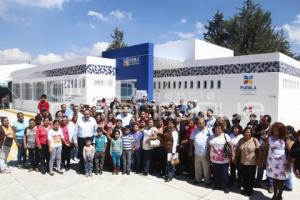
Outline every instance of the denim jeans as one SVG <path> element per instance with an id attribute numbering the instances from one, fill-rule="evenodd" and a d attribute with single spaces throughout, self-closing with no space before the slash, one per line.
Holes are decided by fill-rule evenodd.
<path id="1" fill-rule="evenodd" d="M 38 166 L 38 149 L 34 149 L 36 148 L 32 149 L 28 149 L 29 154 L 30 168 L 36 169 Z"/>
<path id="2" fill-rule="evenodd" d="M 143 150 L 143 166 L 144 172 L 148 174 L 150 170 L 151 159 L 152 155 L 152 150 Z"/>
<path id="3" fill-rule="evenodd" d="M 119 152 L 112 152 L 111 154 L 114 168 L 115 167 L 120 167 L 120 163 L 121 153 Z"/>
<path id="4" fill-rule="evenodd" d="M 49 170 L 49 172 L 52 172 L 53 170 L 53 166 L 55 161 L 56 161 L 57 169 L 59 172 L 61 165 L 61 158 L 62 146 L 58 147 L 52 148 L 52 150 L 50 154 Z"/>
<path id="5" fill-rule="evenodd" d="M 137 172 L 139 172 L 141 167 L 141 149 L 137 149 L 133 151 L 135 152 L 134 153 L 132 157 L 132 169 Z"/>
<path id="6" fill-rule="evenodd" d="M 91 175 L 93 170 L 93 159 L 92 158 L 88 159 L 88 157 L 85 161 L 84 159 L 85 171 L 86 176 L 87 175 Z"/>
<path id="7" fill-rule="evenodd" d="M 0 172 L 7 169 L 7 160 L 11 147 L 3 146 L 2 147 L 0 150 Z"/>
<path id="8" fill-rule="evenodd" d="M 229 181 L 229 177 L 228 173 L 229 163 L 220 164 L 212 163 L 212 170 L 214 178 L 214 182 L 216 189 L 223 189 L 228 188 Z"/>
<path id="9" fill-rule="evenodd" d="M 128 172 L 132 171 L 131 170 L 131 159 L 132 151 L 130 150 L 123 150 L 122 155 L 123 172 L 123 173 Z"/>
<path id="10" fill-rule="evenodd" d="M 19 165 L 24 164 L 26 164 L 26 149 L 24 147 L 24 140 L 22 139 L 17 139 L 17 142 L 21 145 L 19 146 L 18 144 L 18 152 L 17 156 L 18 162 Z"/>
<path id="11" fill-rule="evenodd" d="M 95 155 L 95 168 L 97 173 L 101 172 L 103 171 L 103 167 L 105 159 L 105 152 L 96 152 Z"/>

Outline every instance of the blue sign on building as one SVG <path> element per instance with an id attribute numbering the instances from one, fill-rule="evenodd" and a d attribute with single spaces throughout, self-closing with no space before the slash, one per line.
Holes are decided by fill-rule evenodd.
<path id="1" fill-rule="evenodd" d="M 107 58 L 112 58 L 116 59 L 116 79 L 122 81 L 131 80 L 135 80 L 135 84 L 136 90 L 146 90 L 148 95 L 148 99 L 151 100 L 153 99 L 153 59 L 153 44 L 149 43 L 144 43 L 146 44 L 141 44 L 123 48 L 102 52 L 102 57 Z M 122 85 L 121 87 L 121 94 L 122 92 Z"/>

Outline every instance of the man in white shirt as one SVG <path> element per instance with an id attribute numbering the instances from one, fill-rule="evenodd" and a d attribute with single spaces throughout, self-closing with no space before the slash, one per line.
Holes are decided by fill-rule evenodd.
<path id="1" fill-rule="evenodd" d="M 204 176 L 206 186 L 209 186 L 210 182 L 210 164 L 208 156 L 208 142 L 212 134 L 206 126 L 205 121 L 203 118 L 201 118 L 197 120 L 198 126 L 192 134 L 190 138 L 191 142 L 190 149 L 190 153 L 191 157 L 193 154 L 192 150 L 194 145 L 194 151 L 195 159 L 194 157 L 195 167 L 195 182 L 196 184 L 201 182 Z"/>
<path id="2" fill-rule="evenodd" d="M 128 126 L 129 125 L 132 118 L 132 114 L 130 113 L 128 113 L 128 107 L 126 106 L 123 107 L 123 111 L 122 113 L 118 115 L 116 119 L 118 119 L 122 120 L 122 127 Z"/>
<path id="3" fill-rule="evenodd" d="M 97 128 L 97 124 L 94 118 L 90 117 L 90 112 L 89 110 L 85 110 L 83 114 L 83 117 L 79 118 L 78 119 L 75 132 L 77 135 L 77 142 L 79 151 L 78 156 L 80 160 L 79 165 L 80 163 L 80 167 L 79 171 L 80 173 L 84 173 L 84 165 L 83 152 L 83 148 L 87 139 L 93 141 L 93 139 L 96 133 Z"/>
<path id="4" fill-rule="evenodd" d="M 206 121 L 206 125 L 208 129 L 212 132 L 214 125 L 216 121 L 216 119 L 213 115 L 213 111 L 212 109 L 208 109 L 207 112 L 206 117 L 207 115 Z"/>

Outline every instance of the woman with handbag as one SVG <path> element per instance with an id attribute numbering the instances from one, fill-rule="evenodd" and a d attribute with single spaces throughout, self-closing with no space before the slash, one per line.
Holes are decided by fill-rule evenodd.
<path id="1" fill-rule="evenodd" d="M 239 141 L 237 149 L 237 160 L 239 160 L 241 176 L 243 189 L 242 194 L 249 196 L 251 196 L 253 192 L 253 189 L 255 181 L 256 169 L 259 161 L 260 153 L 260 146 L 259 142 L 254 136 L 254 132 L 252 128 L 249 127 L 244 130 L 244 137 Z"/>
<path id="2" fill-rule="evenodd" d="M 167 121 L 167 127 L 165 131 L 164 130 L 163 140 L 165 152 L 166 171 L 165 176 L 165 182 L 170 182 L 172 179 L 174 175 L 174 173 L 175 165 L 179 163 L 178 156 L 178 154 L 176 154 L 176 150 L 178 142 L 178 133 L 175 127 L 175 120 L 170 118 L 168 118 Z"/>
<path id="3" fill-rule="evenodd" d="M 3 173 L 11 173 L 11 170 L 8 168 L 7 163 L 7 159 L 12 145 L 14 140 L 15 140 L 16 143 L 16 137 L 15 132 L 12 127 L 9 123 L 9 121 L 7 117 L 3 117 L 1 120 L 0 133 L 0 172 Z"/>
<path id="4" fill-rule="evenodd" d="M 223 189 L 225 193 L 229 193 L 229 189 L 228 185 L 229 183 L 229 179 L 228 170 L 230 161 L 234 161 L 234 154 L 233 145 L 230 138 L 227 134 L 224 133 L 225 128 L 225 124 L 221 122 L 219 122 L 215 124 L 214 128 L 215 134 L 213 138 L 209 141 L 209 147 L 210 159 L 212 167 L 212 171 L 214 178 L 215 189 Z"/>

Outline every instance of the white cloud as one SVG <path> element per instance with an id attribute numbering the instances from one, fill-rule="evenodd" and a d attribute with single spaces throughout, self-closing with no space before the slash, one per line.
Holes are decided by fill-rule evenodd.
<path id="1" fill-rule="evenodd" d="M 109 15 L 116 18 L 116 19 L 121 20 L 125 19 L 132 20 L 133 18 L 132 19 L 132 14 L 129 12 L 120 11 L 118 8 L 117 10 L 115 10 L 111 11 Z"/>
<path id="2" fill-rule="evenodd" d="M 282 26 L 283 30 L 285 30 L 287 32 L 288 38 L 291 42 L 295 42 L 296 44 L 300 44 L 300 15 L 299 13 L 296 17 L 296 19 L 290 24 L 286 24 Z"/>
<path id="3" fill-rule="evenodd" d="M 110 19 L 106 17 L 102 14 L 102 13 L 94 11 L 89 11 L 87 15 L 90 16 L 91 16 L 103 21 L 107 21 Z"/>
<path id="4" fill-rule="evenodd" d="M 108 48 L 109 44 L 108 42 L 96 42 L 92 47 L 89 53 L 90 55 L 95 56 L 100 56 L 104 50 L 105 51 Z"/>
<path id="5" fill-rule="evenodd" d="M 0 3 L 6 6 L 6 7 L 12 5 L 30 6 L 32 6 L 44 8 L 56 8 L 61 9 L 63 8 L 63 4 L 70 1 L 71 0 L 0 0 Z"/>
<path id="6" fill-rule="evenodd" d="M 199 21 L 197 21 L 196 24 L 196 33 L 199 34 L 203 34 L 206 30 L 204 24 Z"/>
<path id="7" fill-rule="evenodd" d="M 41 54 L 36 57 L 32 62 L 34 64 L 38 65 L 42 65 L 52 63 L 59 62 L 64 60 L 63 56 L 53 53 L 50 53 L 46 54 Z"/>
<path id="8" fill-rule="evenodd" d="M 106 21 L 117 20 L 121 21 L 122 20 L 131 20 L 133 19 L 132 14 L 133 13 L 121 11 L 119 9 L 111 11 L 106 17 L 103 13 L 97 11 L 93 11 L 93 10 L 88 11 L 87 15 L 90 16 L 91 16 L 102 21 Z"/>
<path id="9" fill-rule="evenodd" d="M 182 39 L 189 39 L 195 37 L 195 34 L 192 32 L 188 32 L 174 31 L 173 33 L 178 37 Z"/>
<path id="10" fill-rule="evenodd" d="M 95 29 L 97 27 L 93 24 L 89 24 L 89 26 L 91 29 Z"/>
<path id="11" fill-rule="evenodd" d="M 187 19 L 186 18 L 182 18 L 181 20 L 180 18 L 180 23 L 183 23 L 181 24 L 187 23 Z"/>
<path id="12" fill-rule="evenodd" d="M 29 53 L 21 51 L 19 48 L 14 48 L 10 49 L 0 50 L 0 64 L 12 64 L 28 62 L 31 60 L 31 55 Z"/>
<path id="13" fill-rule="evenodd" d="M 58 54 L 51 52 L 52 53 L 41 54 L 37 55 L 34 59 L 28 52 L 25 52 L 17 48 L 8 49 L 0 50 L 0 65 L 3 64 L 29 63 L 30 62 L 36 65 L 41 65 L 53 63 L 77 58 L 84 56 L 101 56 L 103 51 L 105 51 L 109 45 L 109 42 L 99 41 L 94 43 L 91 47 L 87 48 L 81 48 L 74 45 L 72 47 L 70 51 L 67 51 L 62 54 Z"/>

